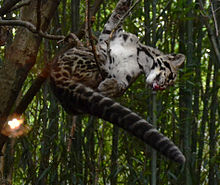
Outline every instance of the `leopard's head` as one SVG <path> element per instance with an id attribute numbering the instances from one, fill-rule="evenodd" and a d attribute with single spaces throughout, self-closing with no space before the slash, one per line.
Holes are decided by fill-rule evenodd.
<path id="1" fill-rule="evenodd" d="M 152 87 L 153 90 L 163 90 L 174 83 L 177 77 L 178 68 L 182 65 L 185 59 L 185 56 L 181 54 L 169 54 L 165 55 L 161 55 L 155 58 L 154 62 L 146 79 L 147 84 Z"/>

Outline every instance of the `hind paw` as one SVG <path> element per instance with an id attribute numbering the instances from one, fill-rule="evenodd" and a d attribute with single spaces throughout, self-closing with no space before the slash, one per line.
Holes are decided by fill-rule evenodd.
<path id="1" fill-rule="evenodd" d="M 117 80 L 110 78 L 112 79 L 108 78 L 106 79 L 102 82 L 100 84 L 98 88 L 98 91 L 105 96 L 109 97 L 113 97 L 120 96 L 123 91 L 124 87 L 123 89 L 122 86 L 119 84 L 118 84 Z"/>

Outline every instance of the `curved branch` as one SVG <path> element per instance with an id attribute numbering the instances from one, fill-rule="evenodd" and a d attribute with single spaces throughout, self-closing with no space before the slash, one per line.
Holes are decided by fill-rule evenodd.
<path id="1" fill-rule="evenodd" d="M 31 23 L 26 21 L 18 20 L 0 20 L 0 25 L 16 26 L 19 26 L 27 28 L 28 30 L 44 38 L 54 40 L 60 40 L 65 38 L 65 36 L 61 35 L 53 35 L 46 33 L 42 32 L 41 30 L 37 31 L 36 27 Z"/>

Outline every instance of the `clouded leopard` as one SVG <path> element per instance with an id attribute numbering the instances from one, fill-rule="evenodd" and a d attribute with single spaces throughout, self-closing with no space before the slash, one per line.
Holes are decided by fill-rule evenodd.
<path id="1" fill-rule="evenodd" d="M 132 111 L 109 98 L 123 94 L 130 84 L 143 72 L 146 76 L 146 82 L 154 89 L 164 89 L 175 81 L 177 74 L 177 69 L 184 60 L 184 56 L 180 54 L 172 54 L 166 55 L 158 50 L 141 44 L 136 36 L 130 33 L 125 33 L 120 29 L 116 31 L 109 43 L 109 49 L 106 43 L 112 30 L 118 22 L 120 17 L 130 8 L 130 1 L 120 0 L 105 26 L 103 31 L 99 38 L 97 49 L 100 60 L 99 66 L 104 75 L 104 80 L 99 70 L 93 54 L 90 50 L 83 48 L 72 48 L 59 57 L 51 70 L 50 77 L 51 84 L 53 88 L 54 93 L 66 111 L 71 114 L 76 114 L 81 113 L 94 115 L 119 126 L 132 134 L 173 160 L 180 163 L 184 163 L 185 159 L 182 153 L 174 144 L 174 143 L 160 133 L 150 124 Z"/>

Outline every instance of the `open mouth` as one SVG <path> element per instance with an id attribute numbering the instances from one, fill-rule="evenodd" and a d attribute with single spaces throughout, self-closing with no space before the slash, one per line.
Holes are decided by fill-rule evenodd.
<path id="1" fill-rule="evenodd" d="M 164 87 L 160 87 L 155 81 L 152 85 L 152 89 L 155 91 L 160 90 L 164 90 L 165 88 Z"/>

